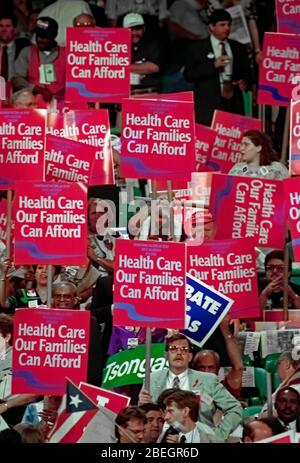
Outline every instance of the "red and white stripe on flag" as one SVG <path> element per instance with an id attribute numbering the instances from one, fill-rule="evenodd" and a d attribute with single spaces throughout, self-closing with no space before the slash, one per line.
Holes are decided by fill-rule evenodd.
<path id="1" fill-rule="evenodd" d="M 77 443 L 82 436 L 86 427 L 99 410 L 96 404 L 93 402 L 72 383 L 68 380 L 67 389 L 67 394 L 63 397 L 61 405 L 59 408 L 57 418 L 53 428 L 48 437 L 48 443 Z"/>

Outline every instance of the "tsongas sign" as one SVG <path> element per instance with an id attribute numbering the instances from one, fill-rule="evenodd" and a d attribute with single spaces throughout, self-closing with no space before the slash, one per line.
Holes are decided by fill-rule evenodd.
<path id="1" fill-rule="evenodd" d="M 145 345 L 141 345 L 135 348 L 123 351 L 109 357 L 103 375 L 102 387 L 106 389 L 110 389 L 126 385 L 137 384 L 142 384 L 145 376 L 145 358 L 146 352 Z M 160 344 L 153 344 L 151 350 L 151 370 L 152 372 L 161 370 L 169 366 L 164 354 L 165 352 L 165 343 Z"/>

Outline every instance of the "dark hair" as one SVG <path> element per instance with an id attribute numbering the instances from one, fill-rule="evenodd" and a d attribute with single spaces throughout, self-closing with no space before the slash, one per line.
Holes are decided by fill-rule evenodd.
<path id="1" fill-rule="evenodd" d="M 0 431 L 0 444 L 6 444 L 4 443 L 11 444 L 21 444 L 21 435 L 15 430 L 11 428 L 10 428 Z"/>
<path id="2" fill-rule="evenodd" d="M 190 391 L 181 390 L 177 390 L 177 391 L 171 394 L 166 398 L 164 402 L 167 406 L 172 404 L 172 402 L 175 402 L 178 408 L 181 409 L 188 407 L 189 409 L 189 415 L 191 419 L 195 422 L 197 422 L 199 418 L 200 400 L 197 395 Z"/>
<path id="3" fill-rule="evenodd" d="M 247 130 L 242 136 L 249 138 L 253 144 L 257 147 L 257 146 L 261 146 L 261 148 L 259 164 L 263 166 L 266 165 L 270 165 L 274 161 L 278 161 L 278 156 L 272 145 L 272 141 L 270 137 L 266 134 L 260 131 L 256 130 Z"/>
<path id="4" fill-rule="evenodd" d="M 54 270 L 54 276 L 57 275 L 59 275 L 60 271 L 61 273 L 62 266 L 58 265 L 55 265 L 54 268 L 55 272 Z M 34 273 L 36 272 L 37 268 L 38 265 L 36 265 L 31 266 L 33 267 Z M 39 265 L 43 265 L 44 264 L 39 264 Z"/>
<path id="5" fill-rule="evenodd" d="M 189 339 L 184 335 L 181 333 L 176 333 L 169 337 L 166 337 L 166 351 L 168 351 L 170 344 L 176 341 L 181 340 L 186 340 L 188 344 L 189 348 L 189 351 L 192 352 L 193 350 L 193 346 Z"/>
<path id="6" fill-rule="evenodd" d="M 298 391 L 294 388 L 292 386 L 288 386 L 280 388 L 276 394 L 275 403 L 275 405 L 279 394 L 284 393 L 282 392 L 288 391 L 294 393 L 297 397 L 300 405 L 300 395 Z"/>
<path id="7" fill-rule="evenodd" d="M 264 264 L 266 269 L 267 266 L 271 259 L 278 259 L 283 261 L 284 263 L 284 251 L 280 250 L 273 250 L 266 255 Z M 292 268 L 292 264 L 290 259 L 289 260 L 288 265 L 288 269 L 290 272 Z"/>
<path id="8" fill-rule="evenodd" d="M 209 24 L 213 24 L 214 25 L 218 22 L 225 21 L 230 21 L 228 22 L 232 23 L 232 18 L 229 12 L 224 9 L 217 9 L 213 11 L 213 12 L 209 17 Z"/>
<path id="9" fill-rule="evenodd" d="M 141 405 L 139 408 L 143 410 L 146 414 L 150 411 L 161 411 L 161 410 L 158 404 L 151 403 L 148 403 Z"/>
<path id="10" fill-rule="evenodd" d="M 16 17 L 13 13 L 9 12 L 6 13 L 4 12 L 0 14 L 0 21 L 7 19 L 11 20 L 14 27 L 16 28 L 18 23 L 18 21 Z"/>
<path id="11" fill-rule="evenodd" d="M 245 437 L 250 437 L 252 433 L 251 424 L 255 422 L 260 422 L 265 424 L 272 430 L 272 434 L 275 435 L 282 433 L 284 430 L 283 426 L 281 424 L 276 418 L 272 417 L 273 418 L 265 417 L 261 418 L 249 417 L 244 420 L 243 425 L 243 436 L 242 434 L 243 441 Z"/>
<path id="12" fill-rule="evenodd" d="M 11 316 L 1 313 L 0 316 L 0 333 L 1 333 L 3 337 L 5 337 L 9 334 L 11 334 L 11 337 L 9 341 L 9 345 L 12 345 L 13 341 L 13 329 L 14 325 L 13 323 L 13 319 Z"/>
<path id="13" fill-rule="evenodd" d="M 144 410 L 143 410 L 139 407 L 135 405 L 131 406 L 126 407 L 120 411 L 115 420 L 116 424 L 125 428 L 129 420 L 133 419 L 140 420 L 146 423 L 146 415 Z M 119 429 L 118 431 L 118 426 L 115 426 L 115 434 L 118 439 L 120 438 Z"/>
<path id="14" fill-rule="evenodd" d="M 165 410 L 165 399 L 172 394 L 178 390 L 178 389 L 173 388 L 169 388 L 162 391 L 160 395 L 158 396 L 157 400 L 157 404 L 160 410 Z"/>

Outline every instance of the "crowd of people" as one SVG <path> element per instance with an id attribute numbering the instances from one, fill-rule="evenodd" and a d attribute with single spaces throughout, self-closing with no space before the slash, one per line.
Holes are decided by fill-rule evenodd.
<path id="1" fill-rule="evenodd" d="M 194 91 L 196 122 L 210 126 L 215 109 L 245 115 L 244 93 L 251 90 L 253 96 L 253 113 L 257 115 L 256 94 L 258 68 L 261 58 L 263 32 L 275 29 L 274 1 L 196 0 L 126 1 L 122 0 L 88 1 L 79 0 L 27 1 L 16 0 L 0 10 L 0 71 L 6 83 L 8 97 L 2 107 L 26 108 L 47 107 L 54 102 L 64 102 L 66 27 L 124 27 L 131 30 L 131 94 L 187 91 Z M 114 441 L 121 443 L 187 443 L 256 442 L 289 431 L 300 432 L 300 361 L 293 358 L 291 352 L 283 352 L 278 361 L 278 373 L 282 384 L 273 393 L 274 410 L 271 418 L 261 404 L 261 414 L 244 419 L 245 401 L 243 383 L 244 359 L 236 337 L 240 329 L 249 329 L 249 320 L 236 320 L 226 316 L 210 338 L 201 349 L 178 331 L 163 329 L 152 329 L 152 343 L 164 343 L 168 367 L 150 374 L 150 387 L 144 384 L 119 387 L 116 391 L 130 397 L 132 403 L 116 415 Z M 56 309 L 87 310 L 91 312 L 87 380 L 89 384 L 101 387 L 106 360 L 112 355 L 146 342 L 146 329 L 138 327 L 113 327 L 113 289 L 116 239 L 122 239 L 122 233 L 110 230 L 103 218 L 107 211 L 96 188 L 91 187 L 88 194 L 87 266 L 52 266 L 51 307 Z M 15 309 L 49 307 L 49 270 L 47 265 L 15 265 L 5 245 L 0 242 L 0 442 L 23 443 L 46 443 L 56 419 L 62 397 L 53 395 L 11 394 Z M 280 180 L 288 178 L 290 173 L 273 148 L 271 131 L 248 130 L 243 134 L 241 146 L 241 161 L 233 166 L 228 175 Z M 267 309 L 282 309 L 284 305 L 284 291 L 288 291 L 288 309 L 300 309 L 300 286 L 289 280 L 286 289 L 284 279 L 286 261 L 283 250 L 267 250 L 263 255 L 263 270 L 257 262 L 261 314 Z M 162 211 L 154 220 L 157 226 L 155 234 L 139 211 L 136 217 L 141 232 L 133 237 L 127 229 L 125 238 L 185 242 L 193 241 L 197 237 L 183 228 L 184 217 L 165 227 L 170 218 Z M 251 41 L 247 46 L 230 39 L 232 20 L 227 8 L 240 4 L 249 28 Z M 203 222 L 202 241 L 213 241 L 217 232 L 212 213 L 206 208 L 197 208 L 196 212 Z M 127 179 L 120 178 L 119 170 L 121 152 L 118 140 L 114 145 L 113 156 L 117 182 L 121 189 L 128 186 Z M 109 111 L 111 126 L 118 129 L 120 105 L 105 105 Z M 220 367 L 231 367 L 221 382 L 218 376 Z M 136 184 L 143 193 L 145 182 L 141 181 Z M 0 201 L 6 203 L 6 194 L 2 192 Z M 292 264 L 289 259 L 288 273 L 291 278 Z"/>

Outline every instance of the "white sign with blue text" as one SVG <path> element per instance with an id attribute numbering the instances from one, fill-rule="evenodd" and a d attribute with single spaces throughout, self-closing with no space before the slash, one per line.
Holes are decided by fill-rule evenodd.
<path id="1" fill-rule="evenodd" d="M 186 329 L 181 331 L 185 335 L 195 344 L 201 347 L 213 333 L 219 324 L 228 312 L 234 301 L 210 286 L 187 273 L 186 294 Z"/>

